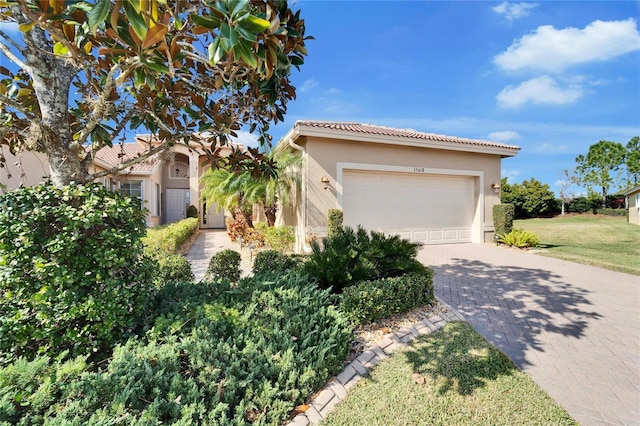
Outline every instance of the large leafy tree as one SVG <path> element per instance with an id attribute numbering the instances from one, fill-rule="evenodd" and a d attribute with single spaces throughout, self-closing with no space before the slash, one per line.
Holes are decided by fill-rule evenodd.
<path id="1" fill-rule="evenodd" d="M 524 181 L 520 184 L 509 184 L 504 177 L 501 184 L 501 201 L 506 204 L 513 204 L 515 208 L 515 218 L 528 218 L 542 216 L 554 213 L 556 206 L 555 197 L 548 184 L 543 184 L 539 181 L 533 178 Z"/>
<path id="2" fill-rule="evenodd" d="M 628 177 L 628 186 L 632 186 L 637 185 L 640 181 L 640 137 L 635 136 L 628 142 L 626 146 L 625 163 L 627 171 Z"/>
<path id="3" fill-rule="evenodd" d="M 13 153 L 29 150 L 47 153 L 53 184 L 63 185 L 72 181 L 85 182 L 111 171 L 90 175 L 88 167 L 96 151 L 122 137 L 127 130 L 143 128 L 161 143 L 150 144 L 146 154 L 118 166 L 124 168 L 166 149 L 173 144 L 193 142 L 195 132 L 199 141 L 215 143 L 201 145 L 216 167 L 227 161 L 232 169 L 249 168 L 255 176 L 273 168 L 256 149 L 223 159 L 218 147 L 244 125 L 257 132 L 262 145 L 270 145 L 269 126 L 283 119 L 288 101 L 295 97 L 295 89 L 290 82 L 291 68 L 301 65 L 306 54 L 304 20 L 283 1 L 267 0 L 66 0 L 11 0 L 0 2 L 0 22 L 18 24 L 21 38 L 6 32 L 6 27 L 0 27 L 0 53 L 16 66 L 0 66 L 0 166 L 4 160 L 1 149 L 8 147 Z"/>
<path id="4" fill-rule="evenodd" d="M 620 143 L 602 140 L 597 143 L 590 146 L 587 155 L 579 155 L 576 159 L 577 166 L 576 171 L 582 184 L 596 186 L 601 189 L 602 207 L 606 208 L 606 197 L 609 190 L 616 182 L 618 172 L 624 163 L 626 152 L 625 147 Z"/>

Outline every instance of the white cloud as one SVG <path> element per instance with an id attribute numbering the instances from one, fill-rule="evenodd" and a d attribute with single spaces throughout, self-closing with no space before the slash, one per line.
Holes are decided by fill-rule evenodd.
<path id="1" fill-rule="evenodd" d="M 526 81 L 517 86 L 506 86 L 496 97 L 499 106 L 506 108 L 512 108 L 519 107 L 527 103 L 564 105 L 574 103 L 581 97 L 584 92 L 580 86 L 576 85 L 570 85 L 564 88 L 558 86 L 557 82 L 546 74 Z"/>
<path id="2" fill-rule="evenodd" d="M 606 61 L 624 54 L 640 50 L 640 37 L 635 20 L 631 18 L 623 21 L 594 21 L 583 29 L 573 28 L 557 29 L 549 25 L 545 25 L 515 41 L 505 52 L 501 53 L 494 58 L 494 62 L 501 68 L 508 71 L 513 71 L 527 69 L 548 72 L 561 72 L 571 66 L 592 62 Z"/>
<path id="3" fill-rule="evenodd" d="M 319 82 L 313 79 L 309 79 L 302 83 L 302 84 L 299 89 L 300 92 L 304 92 L 312 89 L 319 86 Z"/>
<path id="4" fill-rule="evenodd" d="M 488 134 L 488 139 L 492 141 L 506 142 L 519 139 L 522 137 L 518 132 L 512 131 L 496 131 Z"/>
<path id="5" fill-rule="evenodd" d="M 541 145 L 539 145 L 535 147 L 535 151 L 542 153 L 556 153 L 560 152 L 565 151 L 568 149 L 567 145 L 557 145 L 548 143 L 544 143 Z"/>
<path id="6" fill-rule="evenodd" d="M 257 147 L 260 145 L 258 139 L 258 135 L 256 134 L 245 131 L 237 131 L 238 137 L 236 138 L 232 138 L 233 141 L 241 144 L 245 147 Z"/>
<path id="7" fill-rule="evenodd" d="M 510 21 L 524 17 L 528 16 L 530 14 L 530 10 L 538 6 L 538 3 L 528 3 L 524 2 L 516 3 L 510 3 L 506 1 L 492 8 L 492 10 L 499 14 L 503 16 Z"/>
<path id="8" fill-rule="evenodd" d="M 337 88 L 332 88 L 326 93 L 329 95 L 336 95 L 341 93 L 343 91 Z"/>
<path id="9" fill-rule="evenodd" d="M 513 183 L 517 182 L 517 181 L 516 177 L 520 175 L 520 171 L 516 170 L 510 170 L 502 169 L 501 172 L 501 177 L 504 178 L 506 177 L 508 183 Z"/>

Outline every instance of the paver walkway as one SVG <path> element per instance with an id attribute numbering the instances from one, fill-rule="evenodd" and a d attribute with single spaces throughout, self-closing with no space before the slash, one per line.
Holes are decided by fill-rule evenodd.
<path id="1" fill-rule="evenodd" d="M 475 244 L 424 246 L 418 255 L 421 261 L 435 270 L 435 290 L 437 295 L 460 312 L 473 327 L 508 355 L 580 423 L 586 425 L 620 424 L 640 425 L 640 277 L 489 245 Z"/>
<path id="2" fill-rule="evenodd" d="M 238 246 L 230 241 L 225 229 L 212 229 L 208 230 L 201 230 L 196 240 L 191 247 L 186 257 L 191 264 L 191 267 L 197 281 L 201 280 L 204 276 L 208 267 L 211 257 L 218 252 L 228 248 L 239 252 Z M 246 265 L 240 265 L 243 267 Z"/>

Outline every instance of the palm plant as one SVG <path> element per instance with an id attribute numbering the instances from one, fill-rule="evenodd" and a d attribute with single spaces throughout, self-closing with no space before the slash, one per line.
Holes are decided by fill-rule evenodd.
<path id="1" fill-rule="evenodd" d="M 244 220 L 251 227 L 253 227 L 252 218 L 252 202 L 248 200 L 245 194 L 251 178 L 248 173 L 234 173 L 225 169 L 210 169 L 202 175 L 201 180 L 203 184 L 201 195 L 206 202 L 208 208 L 212 203 L 216 203 L 218 211 L 224 209 L 230 211 L 235 220 Z"/>

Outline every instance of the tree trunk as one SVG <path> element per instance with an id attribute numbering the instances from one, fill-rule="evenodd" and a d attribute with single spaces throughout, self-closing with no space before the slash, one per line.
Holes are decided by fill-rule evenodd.
<path id="1" fill-rule="evenodd" d="M 277 207 L 275 206 L 266 206 L 266 204 L 263 208 L 264 213 L 267 220 L 268 226 L 274 226 L 275 224 L 276 219 Z"/>
<path id="2" fill-rule="evenodd" d="M 606 197 L 607 193 L 606 188 L 605 186 L 602 186 L 602 208 L 605 209 L 606 207 Z"/>
<path id="3" fill-rule="evenodd" d="M 561 205 L 561 215 L 565 216 L 565 202 L 563 198 Z"/>

